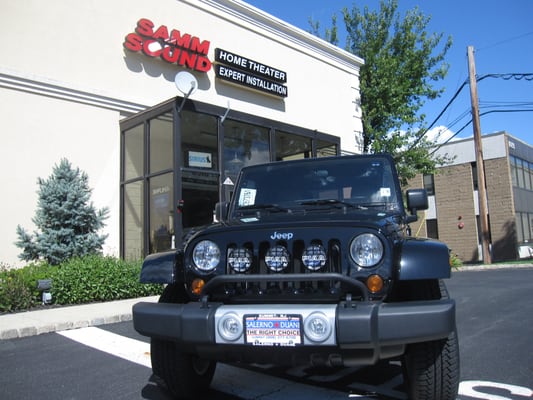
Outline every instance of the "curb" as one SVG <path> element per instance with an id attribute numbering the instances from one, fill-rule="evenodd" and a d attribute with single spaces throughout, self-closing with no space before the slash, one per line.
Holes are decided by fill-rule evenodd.
<path id="1" fill-rule="evenodd" d="M 533 263 L 510 264 L 506 264 L 502 263 L 503 264 L 482 264 L 478 265 L 476 264 L 468 265 L 464 265 L 460 267 L 456 268 L 452 268 L 452 273 L 457 271 L 461 272 L 466 271 L 484 271 L 506 269 L 514 269 L 533 268 Z"/>
<path id="2" fill-rule="evenodd" d="M 136 303 L 142 301 L 157 302 L 160 296 L 150 296 L 150 297 L 122 300 L 110 302 L 68 306 L 9 314 L 0 315 L 0 340 L 20 338 L 32 336 L 59 331 L 129 321 L 132 319 L 132 306 Z"/>

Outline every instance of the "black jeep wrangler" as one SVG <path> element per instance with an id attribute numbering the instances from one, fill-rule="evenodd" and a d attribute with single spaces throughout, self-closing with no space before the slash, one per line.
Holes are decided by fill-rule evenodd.
<path id="1" fill-rule="evenodd" d="M 434 240 L 410 237 L 408 224 L 416 220 L 416 210 L 428 208 L 426 191 L 419 189 L 406 191 L 406 203 L 411 215 L 406 213 L 393 160 L 387 154 L 320 158 L 280 162 L 246 167 L 241 170 L 231 202 L 217 204 L 216 211 L 218 222 L 189 236 L 181 248 L 171 252 L 150 255 L 143 262 L 141 282 L 168 284 L 158 303 L 137 303 L 133 309 L 134 327 L 140 334 L 151 337 L 152 370 L 176 397 L 193 397 L 209 386 L 217 361 L 226 362 L 351 366 L 375 364 L 381 360 L 401 360 L 408 399 L 456 400 L 459 380 L 459 355 L 455 318 L 455 302 L 449 298 L 442 279 L 450 277 L 449 251 L 446 245 Z"/>

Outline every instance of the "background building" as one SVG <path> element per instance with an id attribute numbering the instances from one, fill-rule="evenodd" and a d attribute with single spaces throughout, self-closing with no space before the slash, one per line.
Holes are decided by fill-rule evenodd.
<path id="1" fill-rule="evenodd" d="M 482 136 L 491 247 L 493 261 L 511 260 L 533 256 L 533 147 L 504 132 Z M 437 154 L 455 157 L 451 164 L 440 168 L 436 175 L 420 177 L 409 183 L 412 187 L 424 185 L 430 195 L 430 208 L 412 230 L 422 236 L 427 235 L 444 241 L 463 262 L 474 262 L 481 261 L 480 223 L 478 202 L 476 160 L 473 138 L 451 142 L 439 148 Z"/>
<path id="2" fill-rule="evenodd" d="M 105 245 L 105 253 L 135 257 L 172 245 L 172 235 L 188 223 L 178 211 L 179 201 L 196 190 L 209 195 L 209 202 L 225 197 L 233 174 L 230 162 L 251 163 L 290 157 L 304 157 L 342 151 L 357 152 L 362 128 L 359 101 L 359 69 L 363 60 L 238 0 L 161 0 L 154 2 L 131 0 L 72 2 L 65 0 L 23 1 L 3 1 L 0 29 L 0 113 L 3 123 L 0 153 L 0 183 L 4 190 L 0 210 L 0 263 L 16 264 L 20 250 L 15 245 L 17 224 L 33 231 L 32 219 L 37 205 L 37 177 L 47 178 L 62 157 L 88 174 L 96 208 L 109 207 L 111 212 L 104 232 L 110 235 Z M 249 138 L 247 148 L 229 142 Z"/>

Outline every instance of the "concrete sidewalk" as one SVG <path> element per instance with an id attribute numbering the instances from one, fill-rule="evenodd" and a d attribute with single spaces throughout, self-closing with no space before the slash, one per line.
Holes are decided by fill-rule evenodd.
<path id="1" fill-rule="evenodd" d="M 60 307 L 0 315 L 0 340 L 24 337 L 63 330 L 127 321 L 132 320 L 132 306 L 136 303 L 142 301 L 148 301 L 157 302 L 159 295 L 150 297 L 122 300 L 117 301 Z"/>

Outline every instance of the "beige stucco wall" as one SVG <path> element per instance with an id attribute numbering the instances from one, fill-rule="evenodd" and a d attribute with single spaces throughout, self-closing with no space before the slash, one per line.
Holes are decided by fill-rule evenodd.
<path id="1" fill-rule="evenodd" d="M 184 68 L 125 50 L 123 44 L 127 34 L 134 31 L 138 20 L 144 17 L 152 20 L 156 26 L 162 25 L 210 41 L 209 59 L 213 61 L 215 48 L 221 48 L 287 72 L 288 98 L 282 99 L 229 85 L 217 80 L 213 69 L 206 73 L 194 73 L 200 85 L 190 99 L 225 107 L 229 103 L 231 109 L 339 136 L 343 150 L 356 152 L 361 126 L 361 112 L 358 107 L 360 59 L 237 0 L 160 0 L 153 2 L 129 0 L 71 2 L 67 0 L 7 0 L 2 2 L 0 33 L 0 116 L 2 123 L 0 154 L 0 185 L 5 190 L 0 209 L 0 262 L 16 264 L 19 250 L 13 245 L 17 223 L 33 231 L 32 220 L 36 206 L 37 177 L 49 177 L 53 166 L 65 157 L 88 174 L 96 208 L 109 207 L 112 212 L 105 231 L 109 235 L 105 252 L 118 255 L 119 225 L 119 122 L 122 117 L 182 94 L 174 86 L 174 75 Z"/>

